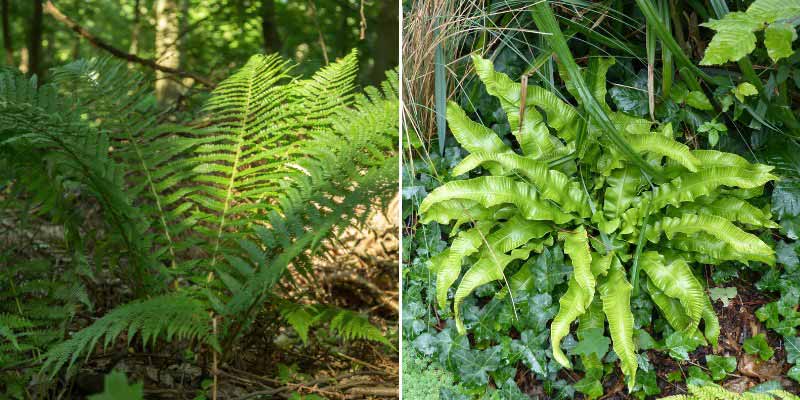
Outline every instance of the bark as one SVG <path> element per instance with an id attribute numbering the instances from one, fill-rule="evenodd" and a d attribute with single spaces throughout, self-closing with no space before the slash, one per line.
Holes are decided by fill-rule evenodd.
<path id="1" fill-rule="evenodd" d="M 280 52 L 282 45 L 277 29 L 275 8 L 275 4 L 274 0 L 262 0 L 261 5 L 261 23 L 264 51 L 266 54 Z"/>
<path id="2" fill-rule="evenodd" d="M 34 9 L 31 21 L 30 40 L 28 51 L 28 73 L 37 75 L 41 77 L 41 72 L 42 62 L 41 58 L 42 54 L 43 13 L 42 0 L 33 0 Z"/>
<path id="3" fill-rule="evenodd" d="M 140 0 L 135 0 L 134 7 L 133 23 L 131 34 L 131 39 L 129 49 L 129 54 L 134 54 L 138 53 L 138 42 L 141 24 Z"/>
<path id="4" fill-rule="evenodd" d="M 9 65 L 14 65 L 13 47 L 11 35 L 10 30 L 10 13 L 9 0 L 1 0 L 0 6 L 2 15 L 2 31 L 3 41 L 6 63 Z"/>
<path id="5" fill-rule="evenodd" d="M 155 49 L 158 63 L 166 67 L 178 70 L 180 62 L 180 54 L 178 41 L 179 31 L 179 9 L 177 0 L 157 0 L 156 11 Z M 181 94 L 181 86 L 171 78 L 170 74 L 157 70 L 155 87 L 156 91 L 156 97 L 159 104 L 163 106 L 171 103 L 178 99 Z"/>
<path id="6" fill-rule="evenodd" d="M 380 22 L 372 24 L 370 29 L 374 29 L 373 42 L 373 46 L 374 64 L 369 76 L 369 82 L 372 84 L 378 84 L 385 79 L 385 71 L 398 65 L 399 28 L 398 11 L 398 2 L 387 0 L 378 3 L 380 8 L 379 15 L 375 20 Z"/>

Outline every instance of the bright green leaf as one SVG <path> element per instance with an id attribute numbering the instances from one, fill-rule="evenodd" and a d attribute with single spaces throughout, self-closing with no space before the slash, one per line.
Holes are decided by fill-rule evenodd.
<path id="1" fill-rule="evenodd" d="M 738 293 L 736 287 L 716 287 L 709 289 L 709 296 L 712 300 L 717 301 L 721 301 L 724 307 L 728 307 L 732 298 L 736 297 Z"/>
<path id="2" fill-rule="evenodd" d="M 792 47 L 792 42 L 797 39 L 797 34 L 795 29 L 791 23 L 775 23 L 769 25 L 766 29 L 764 43 L 771 59 L 776 62 L 782 58 L 791 56 L 793 52 Z"/>
<path id="3" fill-rule="evenodd" d="M 710 355 L 706 355 L 706 363 L 711 373 L 712 379 L 716 381 L 723 379 L 730 373 L 736 370 L 737 362 L 735 357 L 727 356 L 719 356 L 708 354 Z"/>
<path id="4" fill-rule="evenodd" d="M 707 97 L 703 92 L 699 91 L 692 91 L 687 94 L 686 100 L 686 104 L 694 108 L 701 110 L 713 110 L 713 106 Z"/>
<path id="5" fill-rule="evenodd" d="M 765 361 L 770 359 L 773 355 L 774 351 L 769 345 L 767 341 L 764 332 L 757 335 L 749 338 L 744 341 L 743 348 L 747 354 L 757 354 L 761 359 Z"/>

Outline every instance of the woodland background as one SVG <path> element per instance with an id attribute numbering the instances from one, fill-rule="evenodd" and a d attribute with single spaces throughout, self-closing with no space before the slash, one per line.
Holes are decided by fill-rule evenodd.
<path id="1" fill-rule="evenodd" d="M 359 83 L 373 85 L 383 81 L 385 71 L 397 65 L 398 19 L 396 3 L 389 1 L 335 0 L 294 1 L 276 0 L 77 0 L 57 1 L 3 0 L 1 5 L 4 64 L 18 66 L 22 72 L 34 73 L 46 81 L 48 68 L 80 58 L 108 55 L 107 51 L 100 48 L 72 30 L 61 17 L 57 20 L 54 15 L 61 14 L 99 40 L 124 53 L 213 82 L 218 82 L 256 53 L 277 53 L 299 64 L 300 71 L 307 74 L 356 48 L 360 51 Z M 170 74 L 154 72 L 152 68 L 138 67 L 147 74 L 166 81 L 158 84 L 161 96 L 174 98 L 192 88 L 198 79 L 176 79 Z"/>

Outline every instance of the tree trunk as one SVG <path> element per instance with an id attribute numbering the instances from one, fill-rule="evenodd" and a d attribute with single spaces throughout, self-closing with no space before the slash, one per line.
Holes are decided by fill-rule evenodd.
<path id="1" fill-rule="evenodd" d="M 6 63 L 9 65 L 14 65 L 13 47 L 12 40 L 10 32 L 10 9 L 8 0 L 1 0 L 2 2 L 0 5 L 2 16 L 2 32 L 4 47 Z"/>
<path id="2" fill-rule="evenodd" d="M 380 8 L 379 15 L 375 20 L 380 22 L 371 25 L 368 29 L 373 29 L 375 34 L 373 43 L 374 64 L 369 76 L 369 83 L 373 84 L 377 84 L 381 82 L 385 79 L 385 71 L 396 66 L 398 62 L 399 30 L 398 29 L 398 1 L 386 1 L 378 2 Z"/>
<path id="3" fill-rule="evenodd" d="M 135 0 L 134 8 L 134 12 L 132 24 L 131 39 L 129 49 L 130 54 L 138 54 L 139 32 L 140 34 L 141 21 L 140 0 Z"/>
<path id="4" fill-rule="evenodd" d="M 155 49 L 156 53 L 157 63 L 169 68 L 178 69 L 180 62 L 180 54 L 178 45 L 179 25 L 178 0 L 157 0 L 156 15 Z M 156 71 L 156 97 L 159 104 L 163 106 L 173 102 L 181 95 L 181 86 L 176 82 L 172 76 L 162 71 Z"/>
<path id="5" fill-rule="evenodd" d="M 275 7 L 274 0 L 262 0 L 261 5 L 261 20 L 264 53 L 273 53 L 280 52 L 282 45 L 277 29 Z"/>
<path id="6" fill-rule="evenodd" d="M 41 61 L 42 51 L 43 15 L 43 7 L 42 0 L 34 0 L 34 9 L 31 21 L 30 41 L 28 51 L 28 73 L 41 77 L 42 59 Z"/>

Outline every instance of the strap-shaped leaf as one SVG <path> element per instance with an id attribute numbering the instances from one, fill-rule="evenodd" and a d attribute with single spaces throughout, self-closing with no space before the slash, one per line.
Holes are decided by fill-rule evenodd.
<path id="1" fill-rule="evenodd" d="M 466 331 L 461 315 L 460 305 L 470 293 L 479 286 L 494 281 L 504 279 L 504 269 L 511 262 L 515 260 L 527 258 L 531 250 L 530 248 L 523 248 L 512 251 L 509 256 L 495 249 L 491 249 L 484 247 L 480 259 L 466 272 L 459 285 L 454 298 L 454 306 L 455 316 L 458 332 L 463 335 Z"/>
<path id="2" fill-rule="evenodd" d="M 744 263 L 748 261 L 753 261 L 762 262 L 773 266 L 775 262 L 775 255 L 763 255 L 748 253 L 742 253 L 736 250 L 729 244 L 706 232 L 699 232 L 693 235 L 681 235 L 671 239 L 665 244 L 672 249 L 688 252 L 687 256 L 693 257 L 695 261 L 707 264 L 718 265 L 725 261 L 735 261 Z"/>
<path id="3" fill-rule="evenodd" d="M 662 314 L 673 329 L 680 331 L 684 331 L 693 324 L 691 318 L 689 318 L 679 300 L 675 298 L 668 296 L 662 291 L 651 281 L 647 280 L 648 284 L 646 286 L 647 291 L 653 301 L 660 310 Z"/>
<path id="4" fill-rule="evenodd" d="M 487 208 L 472 200 L 461 200 L 457 199 L 455 200 L 441 201 L 431 205 L 424 214 L 421 223 L 427 224 L 433 221 L 446 225 L 455 220 L 458 222 L 454 225 L 457 227 L 466 222 L 473 220 L 480 220 L 493 217 L 498 207 Z"/>
<path id="5" fill-rule="evenodd" d="M 578 114 L 574 108 L 557 97 L 553 92 L 534 85 L 528 85 L 526 92 L 526 109 L 536 106 L 544 111 L 547 117 L 547 124 L 555 130 L 560 137 L 566 140 L 573 140 L 577 135 L 577 125 L 579 118 Z M 519 108 L 521 88 L 520 84 L 512 81 L 508 76 L 500 72 L 495 71 L 492 61 L 473 54 L 472 60 L 477 74 L 485 85 L 488 93 L 499 98 L 501 103 L 507 103 L 509 109 Z M 509 115 L 509 120 L 516 117 L 518 125 L 518 110 L 516 116 Z M 524 154 L 532 154 L 527 152 Z"/>
<path id="6" fill-rule="evenodd" d="M 571 220 L 573 216 L 560 210 L 555 206 L 545 200 L 541 199 L 534 186 L 526 183 L 517 181 L 510 177 L 494 176 L 485 176 L 472 179 L 449 182 L 437 188 L 424 199 L 420 206 L 420 211 L 424 214 L 432 205 L 443 201 L 455 199 L 462 199 L 475 201 L 487 208 L 502 204 L 512 204 L 520 210 L 522 216 L 529 220 L 552 221 L 560 224 Z"/>
<path id="7" fill-rule="evenodd" d="M 744 158 L 736 154 L 712 150 L 692 150 L 692 154 L 699 160 L 704 169 L 708 168 L 719 167 L 753 168 L 761 172 L 768 172 L 772 171 L 773 167 L 762 164 L 752 164 Z"/>
<path id="8" fill-rule="evenodd" d="M 685 174 L 666 183 L 658 186 L 652 194 L 652 202 L 650 202 L 651 192 L 647 191 L 641 195 L 634 203 L 639 205 L 626 211 L 623 217 L 624 224 L 622 233 L 629 234 L 639 225 L 649 202 L 651 211 L 656 211 L 668 205 L 677 207 L 682 203 L 693 201 L 702 196 L 712 195 L 723 186 L 748 189 L 761 187 L 768 182 L 778 178 L 770 173 L 772 167 L 758 166 L 748 168 L 736 167 L 719 167 L 703 168 L 698 173 Z"/>
<path id="9" fill-rule="evenodd" d="M 551 324 L 550 340 L 554 359 L 560 364 L 566 368 L 573 368 L 569 359 L 560 348 L 561 340 L 569 333 L 571 323 L 583 314 L 592 302 L 594 290 L 585 289 L 580 286 L 573 273 L 568 283 L 568 288 L 566 292 L 559 300 L 560 307 L 558 312 Z"/>
<path id="10" fill-rule="evenodd" d="M 680 218 L 665 217 L 653 227 L 657 231 L 659 226 L 670 240 L 676 233 L 693 234 L 699 232 L 705 232 L 728 244 L 736 251 L 743 254 L 752 254 L 767 257 L 774 256 L 774 250 L 756 236 L 741 229 L 726 219 L 721 217 L 701 214 L 683 214 Z"/>
<path id="11" fill-rule="evenodd" d="M 643 253 L 640 258 L 640 264 L 642 269 L 648 276 L 653 284 L 667 295 L 680 301 L 687 315 L 692 320 L 692 330 L 696 327 L 700 320 L 707 297 L 702 285 L 695 277 L 686 261 L 677 258 L 668 264 L 662 255 L 652 251 Z"/>
<path id="12" fill-rule="evenodd" d="M 733 222 L 737 222 L 759 227 L 774 228 L 779 228 L 778 224 L 771 220 L 771 214 L 763 210 L 759 209 L 742 199 L 734 197 L 728 197 L 716 199 L 705 199 L 709 196 L 702 198 L 698 202 L 682 205 L 680 210 L 684 212 L 699 214 L 705 214 L 718 216 L 724 218 Z"/>
<path id="13" fill-rule="evenodd" d="M 633 338 L 634 323 L 630 305 L 631 284 L 626 279 L 621 265 L 617 265 L 611 268 L 605 281 L 600 285 L 599 289 L 603 306 L 603 310 L 607 317 L 614 351 L 620 359 L 621 368 L 627 380 L 629 391 L 635 386 L 636 371 L 638 366 Z"/>
<path id="14" fill-rule="evenodd" d="M 516 215 L 503 224 L 501 228 L 492 233 L 486 237 L 486 241 L 493 247 L 504 253 L 505 253 L 524 245 L 532 239 L 542 238 L 547 234 L 551 232 L 551 228 L 548 224 L 538 221 L 533 221 L 525 219 L 518 215 Z"/>
<path id="15" fill-rule="evenodd" d="M 606 275 L 611 266 L 615 262 L 616 256 L 614 252 L 610 252 L 605 255 L 600 255 L 599 253 L 593 252 L 591 256 L 591 270 L 595 278 Z"/>
<path id="16" fill-rule="evenodd" d="M 512 151 L 500 138 L 494 131 L 487 127 L 470 119 L 461 107 L 457 103 L 450 101 L 447 106 L 447 122 L 456 140 L 469 152 L 478 152 L 503 153 Z"/>
<path id="17" fill-rule="evenodd" d="M 592 260 L 588 240 L 587 233 L 584 227 L 580 226 L 573 232 L 563 232 L 559 234 L 559 239 L 564 241 L 564 252 L 570 257 L 573 267 L 573 276 L 581 288 L 590 291 L 592 297 L 593 296 L 596 284 L 595 277 L 592 272 Z"/>
<path id="18" fill-rule="evenodd" d="M 632 203 L 640 187 L 644 183 L 640 170 L 630 167 L 614 170 L 610 176 L 606 180 L 606 188 L 604 194 L 603 211 L 606 218 L 613 219 L 620 217 L 625 210 L 627 210 Z"/>
<path id="19" fill-rule="evenodd" d="M 636 151 L 645 152 L 667 157 L 678 162 L 692 172 L 696 172 L 701 164 L 699 160 L 694 156 L 688 146 L 685 145 L 665 136 L 657 134 L 629 134 L 625 136 L 628 142 Z"/>
<path id="20" fill-rule="evenodd" d="M 711 303 L 707 296 L 705 299 L 702 316 L 704 324 L 704 334 L 707 340 L 716 348 L 718 344 L 718 340 L 720 332 L 720 326 L 719 322 Z"/>
<path id="21" fill-rule="evenodd" d="M 492 225 L 479 224 L 478 226 L 467 231 L 461 232 L 453 241 L 449 248 L 438 254 L 431 259 L 431 269 L 436 275 L 436 296 L 440 308 L 446 308 L 447 292 L 460 275 L 462 263 L 464 258 L 478 251 L 484 241 L 483 236 L 487 235 Z"/>
<path id="22" fill-rule="evenodd" d="M 590 210 L 586 194 L 578 182 L 573 181 L 565 174 L 556 170 L 551 170 L 546 162 L 539 161 L 512 153 L 499 153 L 476 152 L 468 156 L 457 165 L 452 171 L 453 175 L 461 175 L 481 165 L 488 163 L 497 163 L 507 170 L 519 173 L 535 185 L 542 198 L 553 201 L 559 204 L 564 211 L 575 212 L 584 217 L 590 215 Z"/>

